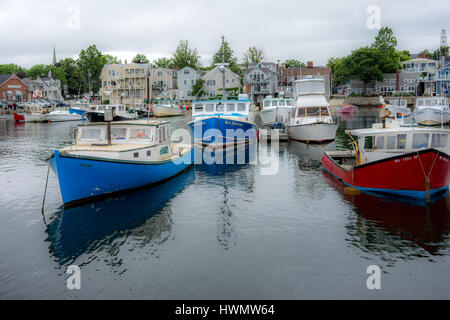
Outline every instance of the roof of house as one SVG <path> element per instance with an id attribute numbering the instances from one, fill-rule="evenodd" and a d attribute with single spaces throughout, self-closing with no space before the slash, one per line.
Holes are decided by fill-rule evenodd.
<path id="1" fill-rule="evenodd" d="M 211 71 L 210 69 L 205 75 L 204 73 L 203 78 L 207 77 L 208 76 L 214 72 L 219 72 L 218 68 L 220 67 L 218 66 L 214 67 Z M 229 72 L 233 75 L 238 78 L 240 78 L 239 75 L 238 75 L 231 70 L 232 69 L 226 68 L 228 71 Z"/>
<path id="2" fill-rule="evenodd" d="M 0 85 L 1 85 L 8 80 L 14 75 L 12 74 L 0 74 Z"/>
<path id="3" fill-rule="evenodd" d="M 327 67 L 315 67 L 311 68 L 305 67 L 296 67 L 292 68 L 282 68 L 282 76 L 285 77 L 293 77 L 311 75 L 331 75 L 331 69 Z"/>

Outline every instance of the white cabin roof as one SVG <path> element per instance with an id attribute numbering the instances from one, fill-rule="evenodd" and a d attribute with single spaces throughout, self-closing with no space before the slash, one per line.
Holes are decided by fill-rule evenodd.
<path id="1" fill-rule="evenodd" d="M 297 100 L 297 106 L 300 107 L 306 107 L 329 106 L 329 105 L 324 95 L 316 94 L 318 95 L 310 94 L 312 95 L 307 95 L 299 96 Z"/>
<path id="2" fill-rule="evenodd" d="M 385 129 L 376 127 L 374 128 L 358 129 L 354 129 L 346 130 L 346 133 L 350 133 L 351 135 L 358 136 L 369 136 L 378 135 L 393 134 L 416 133 L 435 133 L 448 134 L 450 133 L 450 129 L 440 128 L 427 128 L 415 126 L 413 127 L 400 127 L 397 125 L 389 126 L 391 125 L 387 124 Z M 382 124 L 376 124 L 381 125 Z"/>

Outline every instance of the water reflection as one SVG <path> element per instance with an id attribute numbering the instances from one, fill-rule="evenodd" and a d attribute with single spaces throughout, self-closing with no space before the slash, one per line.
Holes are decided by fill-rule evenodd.
<path id="1" fill-rule="evenodd" d="M 183 189 L 194 181 L 195 171 L 191 168 L 185 172 L 162 184 L 153 187 L 68 209 L 63 209 L 55 214 L 47 229 L 49 250 L 59 264 L 63 265 L 71 263 L 83 254 L 104 251 L 113 261 L 123 243 L 131 237 L 133 246 L 143 247 L 151 243 L 156 244 L 152 250 L 156 252 L 169 237 L 172 225 L 170 203 Z M 89 259 L 96 259 L 95 254 Z"/>
<path id="2" fill-rule="evenodd" d="M 256 160 L 256 145 L 238 149 L 227 150 L 211 154 L 216 159 L 216 163 L 204 162 L 196 167 L 199 173 L 205 175 L 205 180 L 215 188 L 220 188 L 220 196 L 217 200 L 219 204 L 218 212 L 219 216 L 217 230 L 217 240 L 222 248 L 227 249 L 236 245 L 235 226 L 233 222 L 233 217 L 236 212 L 242 210 L 236 204 L 237 201 L 241 200 L 243 196 L 254 193 L 255 177 L 255 168 L 252 163 Z M 195 148 L 196 156 L 199 157 L 206 151 L 202 148 Z M 209 153 L 206 157 L 210 157 Z"/>
<path id="3" fill-rule="evenodd" d="M 321 162 L 324 152 L 327 151 L 336 150 L 336 141 L 324 144 L 309 144 L 297 141 L 290 141 L 287 146 L 288 151 L 298 157 L 298 168 L 308 169 L 312 168 L 313 169 L 321 168 Z"/>
<path id="4" fill-rule="evenodd" d="M 398 259 L 409 260 L 419 257 L 428 256 L 422 251 L 416 249 L 421 248 L 433 256 L 444 255 L 449 246 L 448 242 L 450 227 L 450 197 L 445 197 L 430 205 L 419 206 L 383 198 L 364 193 L 353 194 L 346 186 L 333 176 L 324 171 L 323 176 L 326 182 L 341 193 L 343 198 L 354 206 L 356 215 L 349 216 L 346 227 L 349 237 L 347 241 L 364 252 L 378 255 L 392 265 Z"/>

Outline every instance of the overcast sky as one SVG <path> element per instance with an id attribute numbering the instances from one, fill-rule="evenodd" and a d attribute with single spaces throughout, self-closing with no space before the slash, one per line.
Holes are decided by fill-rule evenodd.
<path id="1" fill-rule="evenodd" d="M 54 44 L 58 60 L 67 57 L 76 58 L 80 50 L 94 43 L 102 51 L 130 61 L 136 53 L 145 53 L 152 61 L 163 56 L 170 56 L 175 49 L 180 39 L 185 39 L 200 52 L 202 65 L 209 65 L 213 54 L 220 45 L 220 35 L 225 35 L 240 62 L 245 50 L 252 45 L 264 50 L 266 61 L 283 61 L 289 58 L 295 58 L 305 62 L 313 61 L 315 65 L 325 65 L 329 57 L 346 55 L 356 48 L 371 44 L 378 30 L 367 28 L 368 6 L 375 5 L 380 8 L 381 25 L 393 28 L 400 49 L 407 49 L 414 53 L 426 48 L 432 51 L 439 47 L 441 29 L 450 29 L 450 10 L 446 1 L 424 0 L 388 0 L 376 1 L 354 0 L 333 1 L 311 0 L 307 1 L 295 0 L 248 1 L 240 0 L 183 0 L 130 0 L 126 1 L 80 0 L 60 1 L 39 0 L 0 0 L 0 64 L 13 63 L 26 67 L 40 63 L 49 64 L 52 60 L 52 49 Z"/>

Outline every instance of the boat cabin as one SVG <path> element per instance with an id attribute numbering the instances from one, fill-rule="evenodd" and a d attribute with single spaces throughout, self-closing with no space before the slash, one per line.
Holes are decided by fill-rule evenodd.
<path id="1" fill-rule="evenodd" d="M 448 107 L 449 103 L 448 104 L 448 99 L 444 97 L 418 97 L 416 101 L 416 108 L 429 107 L 440 107 L 440 108 L 444 107 Z"/>
<path id="2" fill-rule="evenodd" d="M 393 98 L 395 99 L 390 99 L 390 105 L 396 107 L 406 108 L 408 107 L 406 99 L 397 99 Z"/>
<path id="3" fill-rule="evenodd" d="M 295 104 L 293 99 L 275 98 L 274 98 L 271 96 L 267 96 L 266 99 L 263 100 L 263 109 L 266 109 L 280 107 L 285 107 L 290 108 L 294 106 Z"/>
<path id="4" fill-rule="evenodd" d="M 125 105 L 91 105 L 91 110 L 96 111 L 115 110 L 116 113 L 124 113 L 126 112 L 126 108 Z"/>
<path id="5" fill-rule="evenodd" d="M 248 115 L 250 112 L 250 106 L 251 100 L 246 99 L 244 100 L 217 100 L 197 101 L 193 102 L 192 113 L 193 116 L 199 116 L 222 115 L 227 116 Z"/>
<path id="6" fill-rule="evenodd" d="M 356 137 L 355 142 L 357 142 L 357 150 L 360 154 L 359 164 L 363 164 L 394 156 L 406 153 L 414 152 L 432 148 L 442 151 L 448 154 L 450 147 L 450 129 L 436 129 L 412 127 L 395 127 L 382 129 L 375 127 L 375 128 L 351 130 L 347 130 L 346 133 Z"/>
<path id="7" fill-rule="evenodd" d="M 317 79 L 310 78 L 309 79 L 295 80 L 292 84 L 294 95 L 294 97 L 313 94 L 325 95 L 325 84 L 324 79 L 316 78 Z"/>
<path id="8" fill-rule="evenodd" d="M 103 122 L 81 124 L 75 130 L 75 145 L 62 150 L 67 153 L 83 156 L 93 156 L 112 159 L 146 161 L 158 161 L 165 157 L 170 157 L 173 152 L 170 147 L 170 125 L 168 122 L 158 121 L 136 120 L 138 121 L 121 121 L 111 122 L 111 144 L 108 144 L 108 132 L 107 123 Z"/>
<path id="9" fill-rule="evenodd" d="M 155 105 L 160 105 L 169 106 L 173 108 L 179 108 L 179 101 L 175 99 L 154 99 L 153 101 L 152 99 L 152 104 Z"/>

